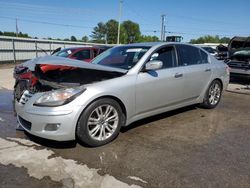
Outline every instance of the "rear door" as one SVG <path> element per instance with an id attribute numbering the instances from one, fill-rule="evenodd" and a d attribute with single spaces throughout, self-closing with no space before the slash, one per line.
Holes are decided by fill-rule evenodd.
<path id="1" fill-rule="evenodd" d="M 184 86 L 184 96 L 186 100 L 193 100 L 198 97 L 199 97 L 201 93 L 207 85 L 211 77 L 211 67 L 208 58 L 208 54 L 206 53 L 202 50 L 196 47 L 188 45 L 177 45 L 179 61 L 178 60 L 178 65 L 179 67 L 183 67 L 183 77 L 185 81 Z"/>

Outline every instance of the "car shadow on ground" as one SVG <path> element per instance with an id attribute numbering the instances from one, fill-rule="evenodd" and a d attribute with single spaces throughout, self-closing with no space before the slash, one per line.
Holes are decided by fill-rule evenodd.
<path id="1" fill-rule="evenodd" d="M 72 148 L 76 147 L 77 143 L 77 142 L 73 140 L 71 141 L 55 141 L 42 138 L 32 135 L 25 131 L 24 130 L 25 135 L 32 141 L 43 146 L 52 148 L 61 149 L 65 149 Z"/>
<path id="2" fill-rule="evenodd" d="M 167 118 L 181 113 L 199 108 L 198 105 L 192 105 L 190 106 L 189 106 L 174 110 L 166 112 L 156 115 L 140 120 L 137 121 L 125 127 L 123 127 L 121 128 L 121 132 L 124 133 L 131 130 L 144 125 L 152 122 Z"/>
<path id="3" fill-rule="evenodd" d="M 124 127 L 121 128 L 121 133 L 124 133 L 134 129 L 138 127 L 143 126 L 149 123 L 163 119 L 182 113 L 187 111 L 194 110 L 198 108 L 197 105 L 191 105 L 193 106 L 189 106 L 185 107 L 175 110 L 167 112 L 153 116 L 137 121 L 133 123 L 128 126 Z M 78 139 L 70 141 L 55 141 L 42 138 L 29 134 L 28 132 L 24 131 L 25 135 L 32 141 L 43 146 L 51 148 L 60 149 L 64 149 L 75 148 L 77 144 L 79 144 L 84 147 L 89 147 L 87 148 L 91 147 L 79 141 Z"/>

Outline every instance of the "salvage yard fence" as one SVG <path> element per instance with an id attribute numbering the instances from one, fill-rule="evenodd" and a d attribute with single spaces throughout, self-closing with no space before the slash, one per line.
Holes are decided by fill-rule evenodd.
<path id="1" fill-rule="evenodd" d="M 3 63 L 15 62 L 14 63 L 20 62 L 37 57 L 41 56 L 50 55 L 55 49 L 60 48 L 78 47 L 87 46 L 101 46 L 106 45 L 107 47 L 107 44 L 92 43 L 78 42 L 67 41 L 53 40 L 38 39 L 24 38 L 16 37 L 0 36 L 0 64 Z M 113 45 L 108 45 L 111 46 Z"/>

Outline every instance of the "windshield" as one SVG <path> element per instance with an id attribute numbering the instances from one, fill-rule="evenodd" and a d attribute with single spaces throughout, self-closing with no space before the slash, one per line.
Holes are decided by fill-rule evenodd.
<path id="1" fill-rule="evenodd" d="M 63 49 L 65 50 L 62 50 L 58 52 L 57 52 L 54 54 L 52 55 L 62 57 L 68 57 L 71 53 L 72 55 L 72 50 L 68 49 Z"/>
<path id="2" fill-rule="evenodd" d="M 92 61 L 92 63 L 107 66 L 124 69 L 128 70 L 130 69 L 137 64 L 137 63 L 141 58 L 148 50 L 151 47 L 141 46 L 138 47 L 134 46 L 120 46 L 118 47 L 112 48 L 106 51 Z"/>

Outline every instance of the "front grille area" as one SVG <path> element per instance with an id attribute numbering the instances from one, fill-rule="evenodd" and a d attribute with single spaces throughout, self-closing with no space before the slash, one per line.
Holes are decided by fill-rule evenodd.
<path id="1" fill-rule="evenodd" d="M 18 119 L 20 123 L 25 129 L 30 130 L 31 130 L 32 125 L 31 122 L 28 121 L 24 119 L 20 116 L 18 116 Z"/>
<path id="2" fill-rule="evenodd" d="M 33 96 L 33 93 L 32 93 L 27 90 L 25 91 L 24 91 L 19 101 L 19 103 L 25 105 L 29 99 Z"/>

